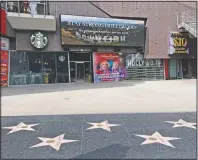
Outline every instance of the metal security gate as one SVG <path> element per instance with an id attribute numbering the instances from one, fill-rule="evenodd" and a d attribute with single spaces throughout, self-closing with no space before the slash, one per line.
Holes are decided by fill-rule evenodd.
<path id="1" fill-rule="evenodd" d="M 127 79 L 136 80 L 157 80 L 164 79 L 164 67 L 162 66 L 158 67 L 154 66 L 145 67 L 147 66 L 142 66 L 140 67 L 128 68 L 127 71 Z"/>

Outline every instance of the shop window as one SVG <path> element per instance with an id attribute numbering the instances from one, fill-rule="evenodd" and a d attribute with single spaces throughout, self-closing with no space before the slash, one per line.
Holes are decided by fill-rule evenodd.
<path id="1" fill-rule="evenodd" d="M 42 84 L 44 83 L 43 66 L 43 60 L 42 53 L 38 52 L 30 52 L 28 53 L 29 65 L 29 79 L 28 84 Z"/>
<path id="2" fill-rule="evenodd" d="M 9 85 L 24 85 L 28 84 L 27 80 L 28 70 L 28 61 L 26 52 L 20 52 L 14 51 L 10 51 L 10 70 L 9 81 Z"/>
<path id="3" fill-rule="evenodd" d="M 56 74 L 55 59 L 55 53 L 51 52 L 52 53 L 43 53 L 43 70 L 45 83 L 55 83 L 56 79 Z"/>
<path id="4" fill-rule="evenodd" d="M 57 77 L 56 82 L 59 83 L 68 83 L 69 81 L 69 77 L 68 64 L 69 66 L 68 61 L 68 55 L 67 53 L 63 53 L 59 52 L 61 53 L 56 53 L 56 57 L 57 71 Z"/>

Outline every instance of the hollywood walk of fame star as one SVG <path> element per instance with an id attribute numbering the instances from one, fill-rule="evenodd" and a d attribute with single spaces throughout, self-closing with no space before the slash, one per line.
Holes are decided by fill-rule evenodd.
<path id="1" fill-rule="evenodd" d="M 168 141 L 180 139 L 182 138 L 170 137 L 164 137 L 158 133 L 157 130 L 154 134 L 150 135 L 140 135 L 136 134 L 134 135 L 147 139 L 140 145 L 149 144 L 158 143 L 174 148 L 176 148 Z"/>
<path id="2" fill-rule="evenodd" d="M 122 124 L 109 124 L 107 120 L 104 121 L 100 123 L 94 123 L 88 122 L 86 123 L 93 125 L 85 130 L 88 130 L 100 128 L 105 130 L 111 132 L 110 126 L 111 127 L 115 126 L 119 126 Z"/>
<path id="3" fill-rule="evenodd" d="M 196 123 L 188 122 L 185 121 L 181 119 L 176 122 L 174 121 L 164 121 L 168 123 L 174 124 L 172 128 L 182 127 L 186 127 L 195 129 L 197 128 L 193 125 L 196 125 Z"/>
<path id="4" fill-rule="evenodd" d="M 22 122 L 20 123 L 16 126 L 4 127 L 1 128 L 6 129 L 11 129 L 10 133 L 9 131 L 8 134 L 13 133 L 19 131 L 36 131 L 31 127 L 38 125 L 39 125 L 39 123 L 35 124 L 30 124 L 28 125 Z"/>
<path id="5" fill-rule="evenodd" d="M 38 139 L 41 139 L 39 140 L 44 141 L 40 143 L 30 147 L 31 148 L 39 147 L 44 146 L 49 146 L 53 148 L 58 151 L 59 151 L 59 150 L 61 146 L 61 144 L 69 143 L 79 141 L 77 140 L 70 140 L 64 139 L 64 135 L 66 134 L 61 134 L 63 135 L 60 135 L 56 137 L 52 138 L 38 137 Z"/>

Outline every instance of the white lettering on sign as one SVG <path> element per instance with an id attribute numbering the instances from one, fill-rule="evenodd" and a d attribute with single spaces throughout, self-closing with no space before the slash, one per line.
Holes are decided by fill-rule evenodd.
<path id="1" fill-rule="evenodd" d="M 152 66 L 161 66 L 161 60 L 157 59 L 152 59 L 144 60 L 144 56 L 142 54 L 136 53 L 138 54 L 131 54 L 126 57 L 126 68 L 140 67 L 143 66 L 149 67 Z"/>
<path id="2" fill-rule="evenodd" d="M 9 49 L 9 39 L 8 38 L 0 37 L 0 49 L 3 50 L 8 51 Z"/>

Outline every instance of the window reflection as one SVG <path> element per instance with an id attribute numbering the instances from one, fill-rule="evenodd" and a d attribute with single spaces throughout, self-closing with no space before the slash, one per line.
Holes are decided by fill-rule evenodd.
<path id="1" fill-rule="evenodd" d="M 28 1 L 24 0 L 22 1 L 9 1 L 4 3 L 7 3 L 3 6 L 7 6 L 7 12 L 26 13 L 25 14 L 37 15 L 37 14 L 41 15 L 45 15 L 48 14 L 48 2 L 46 1 Z"/>
<path id="2" fill-rule="evenodd" d="M 43 69 L 42 65 L 43 66 L 42 54 L 39 52 L 30 52 L 28 53 L 29 65 L 29 84 L 43 84 L 43 72 L 42 67 Z"/>
<path id="3" fill-rule="evenodd" d="M 43 67 L 44 77 L 45 83 L 55 83 L 56 79 L 56 75 L 55 62 L 55 53 L 44 53 L 43 56 Z"/>
<path id="4" fill-rule="evenodd" d="M 10 51 L 10 68 L 9 81 L 9 85 L 19 85 L 38 84 L 59 83 L 67 83 L 69 82 L 68 61 L 68 54 L 66 53 L 42 52 L 44 53 L 38 52 L 26 52 L 14 51 Z"/>
<path id="5" fill-rule="evenodd" d="M 6 9 L 6 2 L 5 1 L 1 1 L 0 4 L 1 2 L 1 7 L 2 9 Z"/>
<path id="6" fill-rule="evenodd" d="M 16 1 L 9 1 L 11 2 L 6 2 L 7 4 L 7 11 L 10 12 L 18 12 L 19 10 L 18 6 L 18 2 Z"/>
<path id="7" fill-rule="evenodd" d="M 57 83 L 67 83 L 69 82 L 69 78 L 68 65 L 68 54 L 66 53 L 56 53 L 56 57 L 57 69 Z"/>
<path id="8" fill-rule="evenodd" d="M 10 70 L 9 81 L 10 85 L 24 85 L 28 84 L 27 80 L 28 66 L 27 54 L 24 52 L 17 52 L 13 51 L 13 53 L 11 50 L 10 55 Z"/>

